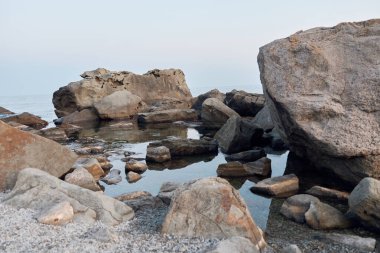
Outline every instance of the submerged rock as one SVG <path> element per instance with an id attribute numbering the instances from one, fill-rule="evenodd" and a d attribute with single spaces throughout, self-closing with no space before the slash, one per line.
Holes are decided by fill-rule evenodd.
<path id="1" fill-rule="evenodd" d="M 226 92 L 226 96 L 224 101 L 226 105 L 235 111 L 241 116 L 249 116 L 253 117 L 254 116 L 262 109 L 264 105 L 265 99 L 263 94 L 256 94 L 250 93 L 243 91 L 234 89 L 230 92 Z"/>
<path id="2" fill-rule="evenodd" d="M 239 117 L 239 114 L 232 109 L 225 105 L 223 102 L 216 98 L 208 98 L 203 102 L 201 112 L 201 116 L 202 120 L 204 123 L 205 127 L 210 128 L 219 128 L 224 125 L 229 118 L 234 115 Z"/>
<path id="3" fill-rule="evenodd" d="M 163 123 L 179 121 L 194 121 L 198 119 L 197 113 L 195 110 L 191 109 L 168 109 L 170 110 L 157 111 L 153 112 L 141 113 L 138 114 L 138 122 L 141 123 Z"/>
<path id="4" fill-rule="evenodd" d="M 252 187 L 249 189 L 254 193 L 262 194 L 266 195 L 278 197 L 287 197 L 293 195 L 298 192 L 299 186 L 299 180 L 297 176 L 293 174 L 288 175 L 275 177 L 262 180 Z"/>
<path id="5" fill-rule="evenodd" d="M 31 127 L 38 130 L 43 128 L 47 126 L 48 124 L 48 122 L 44 120 L 43 120 L 39 117 L 29 113 L 26 112 L 19 114 L 9 114 L 11 115 L 3 118 L 0 118 L 0 120 L 7 123 L 8 122 L 14 122 Z"/>
<path id="6" fill-rule="evenodd" d="M 379 40 L 380 18 L 366 21 L 353 23 L 343 23 L 331 28 L 316 28 L 294 34 L 287 38 L 274 41 L 261 48 L 258 58 L 262 82 L 267 104 L 274 122 L 280 131 L 281 137 L 290 145 L 290 149 L 299 155 L 308 157 L 318 168 L 330 170 L 346 181 L 356 185 L 363 177 L 380 178 L 380 116 L 378 112 L 380 107 L 380 69 L 377 64 L 380 57 Z"/>
<path id="7" fill-rule="evenodd" d="M 105 177 L 101 178 L 101 182 L 102 181 L 109 185 L 116 184 L 122 181 L 121 172 L 121 171 L 117 169 L 112 169 L 114 170 L 110 170 L 108 174 Z"/>

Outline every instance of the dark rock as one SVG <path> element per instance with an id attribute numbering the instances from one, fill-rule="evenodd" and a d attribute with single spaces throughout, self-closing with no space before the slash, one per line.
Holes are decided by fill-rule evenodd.
<path id="1" fill-rule="evenodd" d="M 153 147 L 164 146 L 168 148 L 172 157 L 185 156 L 199 155 L 206 154 L 218 154 L 218 146 L 216 140 L 211 140 L 211 141 L 203 139 L 198 140 L 188 139 L 183 139 L 173 138 L 151 143 L 147 147 Z"/>
<path id="2" fill-rule="evenodd" d="M 225 101 L 225 104 L 235 111 L 241 116 L 255 116 L 264 106 L 265 99 L 263 94 L 258 94 L 248 93 L 244 91 L 233 90 L 230 92 L 226 93 Z"/>
<path id="3" fill-rule="evenodd" d="M 208 98 L 202 103 L 201 117 L 205 127 L 208 128 L 219 128 L 224 125 L 229 118 L 233 115 L 238 116 L 240 115 L 227 106 L 221 101 L 215 98 Z"/>
<path id="4" fill-rule="evenodd" d="M 299 186 L 299 182 L 298 177 L 293 174 L 289 174 L 291 175 L 288 175 L 276 177 L 265 179 L 257 183 L 257 184 L 250 188 L 250 190 L 254 193 L 277 197 L 286 197 L 291 196 L 298 192 Z"/>
<path id="5" fill-rule="evenodd" d="M 265 152 L 264 150 L 260 148 L 256 148 L 256 149 L 245 151 L 233 154 L 226 156 L 226 160 L 229 161 L 247 161 L 245 162 L 255 161 L 265 156 L 266 156 Z"/>
<path id="6" fill-rule="evenodd" d="M 167 122 L 184 121 L 194 121 L 198 119 L 198 115 L 196 111 L 192 109 L 169 109 L 171 110 L 155 111 L 156 112 L 140 113 L 138 115 L 138 122 L 141 123 L 163 123 Z"/>
<path id="7" fill-rule="evenodd" d="M 28 126 L 38 130 L 43 128 L 47 126 L 48 124 L 48 122 L 44 120 L 43 120 L 39 117 L 29 113 L 25 112 L 24 113 L 12 115 L 2 118 L 0 120 L 7 123 L 8 122 L 16 122 L 20 124 Z"/>
<path id="8" fill-rule="evenodd" d="M 225 94 L 216 89 L 214 89 L 206 93 L 202 94 L 197 97 L 196 96 L 193 100 L 193 103 L 191 108 L 199 111 L 202 109 L 202 105 L 205 100 L 209 98 L 215 98 L 221 101 L 222 102 L 224 102 L 225 96 Z"/>

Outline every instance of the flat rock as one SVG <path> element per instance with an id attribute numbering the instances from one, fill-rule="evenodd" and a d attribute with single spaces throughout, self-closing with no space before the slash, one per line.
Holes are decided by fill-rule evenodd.
<path id="1" fill-rule="evenodd" d="M 105 173 L 101 166 L 96 158 L 94 158 L 80 157 L 82 158 L 78 158 L 75 163 L 75 164 L 71 167 L 75 169 L 82 168 L 86 169 L 95 179 L 95 180 L 99 180 Z"/>
<path id="2" fill-rule="evenodd" d="M 313 186 L 313 187 L 306 191 L 306 193 L 317 197 L 326 199 L 344 202 L 347 202 L 350 194 L 347 192 L 345 192 L 320 186 Z"/>
<path id="3" fill-rule="evenodd" d="M 134 211 L 129 207 L 123 203 L 103 194 L 94 192 L 90 190 L 71 184 L 65 182 L 41 170 L 30 168 L 26 168 L 18 174 L 16 185 L 10 193 L 3 199 L 3 203 L 10 205 L 16 208 L 30 208 L 39 212 L 43 211 L 46 207 L 64 201 L 68 201 L 74 209 L 74 222 L 83 222 L 88 223 L 98 220 L 107 225 L 116 225 L 124 221 L 131 220 L 134 216 Z"/>
<path id="4" fill-rule="evenodd" d="M 270 159 L 267 158 L 263 158 L 259 160 L 258 161 L 249 163 L 243 164 L 237 161 L 229 162 L 222 164 L 219 165 L 217 169 L 217 175 L 223 177 L 237 177 L 262 176 L 266 176 L 270 174 L 271 170 L 271 166 Z"/>
<path id="5" fill-rule="evenodd" d="M 305 213 L 309 210 L 311 202 L 312 203 L 316 203 L 320 202 L 319 199 L 313 196 L 306 194 L 299 194 L 290 197 L 285 200 L 281 207 L 280 212 L 281 214 L 290 219 L 298 223 L 305 223 Z"/>
<path id="6" fill-rule="evenodd" d="M 208 98 L 203 102 L 201 111 L 201 115 L 202 121 L 203 121 L 205 126 L 209 128 L 219 128 L 224 125 L 229 118 L 234 115 L 239 117 L 239 114 L 232 109 L 225 105 L 223 102 L 216 98 Z"/>
<path id="7" fill-rule="evenodd" d="M 77 185 L 84 188 L 95 191 L 101 191 L 101 189 L 97 183 L 96 182 L 93 176 L 87 169 L 83 168 L 77 168 L 72 172 L 66 175 L 65 178 L 65 182 L 72 184 Z"/>
<path id="8" fill-rule="evenodd" d="M 125 168 L 127 171 L 131 171 L 137 173 L 141 173 L 145 172 L 148 168 L 149 167 L 145 163 L 138 161 L 132 159 L 126 162 Z"/>
<path id="9" fill-rule="evenodd" d="M 21 170 L 27 167 L 37 167 L 57 177 L 61 177 L 69 171 L 77 158 L 75 154 L 67 148 L 55 142 L 42 137 L 19 130 L 7 125 L 6 123 L 0 122 L 0 191 L 4 191 L 6 189 L 11 189 L 14 185 L 16 181 L 17 173 Z"/>
<path id="10" fill-rule="evenodd" d="M 266 154 L 264 150 L 260 148 L 256 148 L 256 149 L 236 153 L 226 156 L 226 160 L 229 161 L 243 161 L 248 162 L 255 161 L 261 158 L 266 156 Z"/>
<path id="11" fill-rule="evenodd" d="M 171 157 L 186 156 L 198 155 L 207 154 L 218 154 L 218 143 L 214 140 L 210 140 L 202 139 L 198 140 L 192 139 L 186 139 L 174 138 L 172 139 L 168 139 L 156 142 L 153 142 L 148 145 L 148 148 L 153 147 L 163 146 L 167 147 L 170 151 Z"/>
<path id="12" fill-rule="evenodd" d="M 279 197 L 287 197 L 293 195 L 298 192 L 299 186 L 299 181 L 297 176 L 293 174 L 289 174 L 289 175 L 282 176 L 265 179 L 257 183 L 257 184 L 250 188 L 250 190 L 254 193 L 262 194 L 270 196 Z"/>
<path id="13" fill-rule="evenodd" d="M 307 157 L 317 168 L 327 170 L 334 173 L 344 180 L 355 185 L 364 177 L 380 178 L 380 116 L 379 112 L 380 104 L 380 69 L 377 62 L 380 57 L 379 40 L 380 18 L 366 21 L 351 23 L 342 23 L 330 28 L 322 27 L 299 32 L 283 39 L 276 40 L 260 48 L 258 59 L 262 83 L 267 105 L 275 125 L 277 126 L 282 138 L 299 157 Z"/>
<path id="14" fill-rule="evenodd" d="M 102 181 L 109 185 L 116 184 L 122 181 L 121 172 L 121 171 L 117 169 L 112 169 L 114 170 L 110 170 L 105 177 L 101 178 L 101 182 Z"/>
<path id="15" fill-rule="evenodd" d="M 271 159 L 270 159 L 266 157 L 262 157 L 256 161 L 247 163 L 243 165 L 245 166 L 247 171 L 251 173 L 253 175 L 263 176 L 266 177 L 270 175 L 272 171 L 271 166 Z"/>
<path id="16" fill-rule="evenodd" d="M 147 150 L 146 159 L 147 162 L 156 162 L 160 163 L 168 161 L 171 159 L 171 156 L 169 148 L 162 146 L 154 147 L 148 146 Z"/>
<path id="17" fill-rule="evenodd" d="M 28 126 L 38 130 L 43 128 L 47 126 L 48 124 L 48 122 L 44 120 L 43 120 L 39 117 L 29 113 L 25 112 L 20 114 L 14 114 L 16 115 L 11 114 L 11 115 L 0 119 L 2 121 L 7 123 L 8 122 L 16 122 L 20 124 Z"/>
<path id="18" fill-rule="evenodd" d="M 214 89 L 198 96 L 193 99 L 192 107 L 191 108 L 199 111 L 202 109 L 202 105 L 205 100 L 209 98 L 215 98 L 221 101 L 222 102 L 224 102 L 225 96 L 226 95 L 218 90 L 218 89 Z"/>
<path id="19" fill-rule="evenodd" d="M 116 199 L 123 202 L 126 201 L 136 199 L 141 197 L 152 196 L 149 192 L 145 191 L 135 191 L 133 192 L 127 193 L 114 197 Z"/>
<path id="20" fill-rule="evenodd" d="M 129 171 L 126 176 L 127 177 L 127 181 L 130 183 L 132 183 L 136 182 L 142 178 L 142 176 L 138 173 L 131 171 Z"/>
<path id="21" fill-rule="evenodd" d="M 235 111 L 241 116 L 245 117 L 249 116 L 252 117 L 256 115 L 264 106 L 265 100 L 265 98 L 263 94 L 256 94 L 234 89 L 230 92 L 227 92 L 226 95 L 224 102 L 226 105 Z"/>
<path id="22" fill-rule="evenodd" d="M 254 245 L 257 250 L 263 249 L 266 245 L 260 229 L 256 226 L 244 201 L 240 196 L 239 192 L 232 187 L 226 180 L 219 178 L 205 178 L 188 183 L 178 189 L 171 203 L 169 211 L 162 226 L 162 233 L 187 236 L 191 237 L 196 236 L 222 238 L 237 236 L 247 237 Z"/>
<path id="23" fill-rule="evenodd" d="M 54 128 L 50 128 L 38 130 L 33 131 L 33 133 L 41 136 L 54 141 L 59 142 L 65 142 L 69 140 L 69 139 L 66 134 L 66 132 L 65 130 L 61 128 L 53 127 Z"/>
<path id="24" fill-rule="evenodd" d="M 141 123 L 162 123 L 180 121 L 196 121 L 198 118 L 197 112 L 195 110 L 191 109 L 168 109 L 170 110 L 157 111 L 153 112 L 141 113 L 138 114 L 138 122 Z"/>
<path id="25" fill-rule="evenodd" d="M 74 217 L 74 210 L 70 203 L 71 202 L 65 201 L 54 205 L 50 207 L 43 211 L 42 212 L 37 219 L 40 223 L 51 225 L 63 225 L 72 221 Z"/>
<path id="26" fill-rule="evenodd" d="M 238 236 L 235 236 L 221 241 L 217 244 L 215 249 L 212 250 L 207 252 L 208 253 L 257 253 L 261 253 L 260 252 L 251 241 L 246 238 Z"/>

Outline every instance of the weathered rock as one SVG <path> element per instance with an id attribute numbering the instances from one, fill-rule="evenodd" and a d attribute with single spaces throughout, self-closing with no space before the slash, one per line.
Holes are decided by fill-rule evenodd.
<path id="1" fill-rule="evenodd" d="M 81 131 L 82 131 L 82 127 L 76 126 L 77 125 L 67 124 L 61 124 L 59 127 L 64 130 L 67 137 L 69 138 L 78 139 Z"/>
<path id="2" fill-rule="evenodd" d="M 104 152 L 104 147 L 100 146 L 88 146 L 90 147 L 86 147 L 75 149 L 74 151 L 79 155 L 85 155 L 96 154 L 100 154 Z"/>
<path id="3" fill-rule="evenodd" d="M 33 128 L 38 130 L 43 128 L 47 126 L 48 124 L 48 122 L 44 120 L 43 120 L 39 117 L 29 113 L 25 112 L 24 113 L 12 115 L 8 116 L 9 117 L 0 118 L 0 120 L 7 123 L 8 122 L 15 122 L 24 125 L 29 126 Z"/>
<path id="4" fill-rule="evenodd" d="M 35 129 L 30 127 L 16 122 L 11 121 L 6 123 L 8 124 L 8 125 L 20 130 L 25 131 L 27 131 L 33 133 L 33 131 L 39 131 Z"/>
<path id="5" fill-rule="evenodd" d="M 176 69 L 160 70 L 152 70 L 143 75 L 138 75 L 127 71 L 115 72 L 102 69 L 93 71 L 89 71 L 82 74 L 83 80 L 77 82 L 73 82 L 55 92 L 53 96 L 53 103 L 56 109 L 61 115 L 65 113 L 70 113 L 93 107 L 95 103 L 101 100 L 105 97 L 117 91 L 126 90 L 139 97 L 148 104 L 158 101 L 167 99 L 188 100 L 192 98 L 190 91 L 186 85 L 184 73 L 180 70 Z"/>
<path id="6" fill-rule="evenodd" d="M 96 158 L 87 158 L 83 157 L 85 158 L 78 158 L 74 165 L 71 167 L 74 169 L 83 168 L 87 170 L 96 180 L 98 180 L 105 174 L 104 171 L 99 163 Z"/>
<path id="7" fill-rule="evenodd" d="M 128 200 L 122 201 L 129 206 L 135 211 L 147 209 L 151 210 L 164 205 L 161 199 L 157 197 L 154 197 L 150 195 L 151 196 L 139 196 Z"/>
<path id="8" fill-rule="evenodd" d="M 142 176 L 138 173 L 131 171 L 129 171 L 126 176 L 127 177 L 127 181 L 130 183 L 132 183 L 136 182 L 142 178 Z"/>
<path id="9" fill-rule="evenodd" d="M 175 182 L 166 182 L 161 185 L 158 195 L 156 196 L 159 197 L 165 204 L 170 205 L 171 201 L 174 196 L 175 192 L 178 188 L 182 186 L 182 184 Z"/>
<path id="10" fill-rule="evenodd" d="M 274 129 L 274 124 L 271 115 L 271 113 L 269 108 L 265 103 L 264 106 L 256 115 L 253 120 L 253 123 L 267 131 Z"/>
<path id="11" fill-rule="evenodd" d="M 253 124 L 250 120 L 242 118 L 238 116 L 232 116 L 215 135 L 215 139 L 217 140 L 220 147 L 222 151 L 229 154 L 247 150 L 251 148 L 254 144 L 255 140 L 260 138 L 263 134 L 263 129 Z"/>
<path id="12" fill-rule="evenodd" d="M 162 233 L 190 236 L 198 236 L 222 238 L 236 236 L 241 236 L 250 239 L 258 250 L 266 246 L 261 230 L 255 224 L 244 201 L 240 196 L 239 192 L 234 189 L 226 180 L 219 178 L 205 178 L 186 184 L 178 190 L 170 205 L 170 209 L 164 221 L 162 228 Z"/>
<path id="13" fill-rule="evenodd" d="M 302 253 L 302 252 L 297 245 L 293 244 L 291 244 L 283 248 L 278 252 L 280 253 Z"/>
<path id="14" fill-rule="evenodd" d="M 138 173 L 142 173 L 146 171 L 148 168 L 148 166 L 144 163 L 133 159 L 128 161 L 127 160 L 125 167 L 126 170 L 131 171 Z"/>
<path id="15" fill-rule="evenodd" d="M 41 170 L 30 168 L 26 168 L 18 174 L 16 185 L 13 189 L 3 200 L 4 203 L 11 205 L 17 208 L 30 208 L 40 212 L 47 207 L 59 202 L 68 201 L 74 209 L 74 221 L 81 222 L 93 222 L 97 219 L 107 225 L 115 225 L 121 222 L 134 218 L 134 213 L 132 209 L 123 203 L 112 198 L 72 184 L 69 184 Z"/>
<path id="16" fill-rule="evenodd" d="M 226 160 L 229 161 L 244 161 L 248 162 L 255 161 L 261 158 L 266 156 L 266 155 L 264 150 L 260 148 L 256 148 L 256 149 L 245 151 L 233 154 L 226 156 Z"/>
<path id="17" fill-rule="evenodd" d="M 198 116 L 196 111 L 192 109 L 171 109 L 167 110 L 159 111 L 144 113 L 139 113 L 138 116 L 138 122 L 141 123 L 161 123 L 179 121 L 193 121 L 197 120 Z"/>
<path id="18" fill-rule="evenodd" d="M 99 120 L 99 118 L 95 111 L 92 109 L 84 109 L 80 111 L 76 111 L 63 117 L 61 122 L 59 123 L 62 124 L 78 124 L 88 122 L 95 122 Z M 57 121 L 55 121 L 54 122 L 57 126 Z"/>
<path id="19" fill-rule="evenodd" d="M 193 99 L 193 103 L 191 108 L 199 111 L 202 109 L 202 105 L 205 100 L 209 98 L 215 98 L 221 101 L 222 102 L 224 102 L 225 96 L 225 94 L 216 89 L 214 89 L 210 91 L 205 93 L 198 96 Z"/>
<path id="20" fill-rule="evenodd" d="M 354 235 L 341 234 L 335 233 L 325 233 L 314 237 L 320 240 L 342 244 L 368 252 L 373 252 L 375 251 L 376 243 L 376 239 L 372 238 L 367 238 Z"/>
<path id="21" fill-rule="evenodd" d="M 6 189 L 10 189 L 15 185 L 17 173 L 21 170 L 27 167 L 37 167 L 57 177 L 61 177 L 68 172 L 78 156 L 65 147 L 55 142 L 42 137 L 13 128 L 2 122 L 0 122 L 0 191 L 4 191 Z"/>
<path id="22" fill-rule="evenodd" d="M 77 168 L 72 172 L 66 175 L 64 180 L 68 183 L 72 184 L 77 185 L 84 188 L 95 191 L 101 191 L 101 189 L 90 172 L 88 172 L 88 170 L 84 168 Z"/>
<path id="23" fill-rule="evenodd" d="M 186 156 L 196 155 L 209 154 L 218 154 L 218 146 L 216 141 L 203 139 L 197 140 L 193 139 L 189 139 L 171 138 L 173 139 L 168 139 L 156 142 L 150 143 L 147 148 L 154 147 L 163 146 L 167 147 L 170 151 L 171 157 Z"/>
<path id="24" fill-rule="evenodd" d="M 351 193 L 348 200 L 349 208 L 349 213 L 357 217 L 364 225 L 380 231 L 380 181 L 372 178 L 363 178 L 360 182 L 354 189 Z"/>
<path id="25" fill-rule="evenodd" d="M 348 202 L 349 193 L 347 192 L 339 191 L 334 189 L 330 189 L 325 187 L 319 186 L 313 186 L 313 187 L 306 191 L 306 193 L 317 197 L 331 200 L 336 201 Z"/>
<path id="26" fill-rule="evenodd" d="M 279 126 L 280 133 L 284 140 L 289 143 L 290 149 L 300 156 L 307 156 L 318 168 L 331 170 L 344 180 L 356 184 L 364 177 L 380 178 L 380 116 L 379 112 L 380 104 L 380 69 L 377 62 L 380 57 L 379 40 L 380 19 L 375 19 L 362 22 L 352 23 L 343 23 L 331 28 L 316 28 L 294 34 L 287 38 L 275 41 L 261 48 L 258 58 L 264 93 L 275 125 Z"/>
<path id="27" fill-rule="evenodd" d="M 305 214 L 305 219 L 307 224 L 314 229 L 341 229 L 350 227 L 351 223 L 340 211 L 333 207 L 327 204 L 320 202 L 311 202 L 308 210 Z"/>
<path id="28" fill-rule="evenodd" d="M 71 202 L 65 201 L 54 205 L 43 211 L 42 212 L 37 219 L 40 223 L 51 225 L 62 225 L 68 223 L 72 221 L 74 217 L 74 210 L 70 203 Z"/>
<path id="29" fill-rule="evenodd" d="M 149 192 L 143 191 L 134 191 L 136 192 L 132 192 L 120 195 L 115 197 L 115 199 L 116 199 L 123 202 L 126 201 L 135 199 L 143 197 L 152 196 Z"/>
<path id="30" fill-rule="evenodd" d="M 309 210 L 311 202 L 312 203 L 316 203 L 320 202 L 319 199 L 313 196 L 305 194 L 299 194 L 288 198 L 284 202 L 281 207 L 280 212 L 281 214 L 290 219 L 299 223 L 305 223 L 305 213 Z"/>
<path id="31" fill-rule="evenodd" d="M 298 192 L 299 186 L 299 181 L 297 176 L 293 174 L 289 174 L 289 175 L 282 176 L 265 179 L 257 183 L 257 184 L 250 188 L 250 190 L 254 193 L 263 194 L 271 196 L 280 197 L 287 197 L 293 195 Z"/>
<path id="32" fill-rule="evenodd" d="M 94 103 L 94 107 L 98 114 L 101 119 L 124 119 L 137 114 L 144 106 L 141 98 L 133 94 L 127 90 L 123 90 L 121 91 L 117 91 L 103 98 L 99 101 Z"/>
<path id="33" fill-rule="evenodd" d="M 215 128 L 219 128 L 224 125 L 229 118 L 234 115 L 239 117 L 239 114 L 224 104 L 223 102 L 216 98 L 208 98 L 203 102 L 201 112 L 201 117 L 206 127 Z"/>
<path id="34" fill-rule="evenodd" d="M 264 106 L 265 99 L 263 94 L 258 94 L 248 93 L 244 91 L 239 91 L 234 89 L 230 92 L 226 92 L 226 96 L 224 101 L 226 105 L 235 111 L 241 116 L 255 116 Z"/>
<path id="35" fill-rule="evenodd" d="M 272 170 L 271 169 L 271 161 L 269 158 L 263 157 L 256 161 L 247 163 L 243 165 L 245 166 L 247 171 L 249 171 L 252 175 L 256 175 L 263 176 L 265 177 L 270 175 Z"/>
<path id="36" fill-rule="evenodd" d="M 102 181 L 109 185 L 114 184 L 116 184 L 122 181 L 121 172 L 121 171 L 117 169 L 112 169 L 114 170 L 110 170 L 108 174 L 100 180 Z"/>
<path id="37" fill-rule="evenodd" d="M 260 252 L 251 241 L 246 238 L 238 236 L 235 236 L 221 241 L 217 244 L 215 249 L 212 250 L 207 252 L 208 253 L 257 253 L 261 253 Z"/>
<path id="38" fill-rule="evenodd" d="M 219 165 L 217 169 L 217 175 L 223 177 L 239 177 L 258 176 L 256 175 L 262 176 L 266 176 L 270 174 L 271 170 L 271 160 L 267 158 L 263 158 L 257 161 L 245 164 L 235 161 L 222 164 Z"/>
<path id="39" fill-rule="evenodd" d="M 33 131 L 32 133 L 36 134 L 41 136 L 52 140 L 58 142 L 64 142 L 68 140 L 65 130 L 61 129 L 62 128 L 52 127 L 54 128 L 50 128 L 38 130 Z"/>
<path id="40" fill-rule="evenodd" d="M 165 162 L 171 159 L 170 151 L 167 147 L 163 146 L 155 147 L 148 146 L 147 151 L 146 157 L 146 161 L 151 162 L 156 162 L 160 163 Z"/>
<path id="41" fill-rule="evenodd" d="M 97 226 L 91 227 L 80 237 L 82 238 L 91 239 L 96 241 L 105 243 L 118 242 L 119 239 L 117 234 L 111 231 L 110 230 L 108 227 L 103 225 L 104 226 Z"/>
<path id="42" fill-rule="evenodd" d="M 0 106 L 0 115 L 8 115 L 15 114 L 13 112 L 8 110 L 8 109 L 5 108 Z"/>

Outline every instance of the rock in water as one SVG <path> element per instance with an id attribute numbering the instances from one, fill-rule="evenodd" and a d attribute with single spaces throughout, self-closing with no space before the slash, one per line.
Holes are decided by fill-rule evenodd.
<path id="1" fill-rule="evenodd" d="M 170 205 L 170 209 L 164 221 L 162 228 L 163 233 L 188 236 L 190 237 L 195 236 L 223 238 L 235 236 L 241 236 L 250 239 L 257 249 L 260 250 L 266 246 L 261 230 L 256 226 L 244 201 L 240 196 L 239 192 L 234 189 L 226 180 L 219 178 L 206 178 L 191 182 L 178 189 L 176 194 Z"/>
<path id="2" fill-rule="evenodd" d="M 198 118 L 197 112 L 195 110 L 191 109 L 171 109 L 167 110 L 157 111 L 145 113 L 139 113 L 138 116 L 138 122 L 141 123 L 163 123 L 179 121 L 196 121 Z"/>
<path id="3" fill-rule="evenodd" d="M 189 139 L 171 138 L 173 139 L 168 139 L 151 143 L 148 145 L 148 149 L 152 147 L 156 147 L 163 146 L 167 147 L 170 151 L 171 157 L 186 156 L 196 155 L 211 154 L 218 154 L 218 143 L 214 140 L 202 139 L 198 140 L 194 139 Z"/>
<path id="4" fill-rule="evenodd" d="M 43 128 L 47 126 L 48 124 L 48 122 L 44 120 L 43 120 L 39 117 L 29 113 L 25 112 L 24 113 L 18 114 L 13 115 L 13 114 L 4 118 L 1 118 L 1 121 L 8 122 L 14 122 L 31 127 L 38 130 Z"/>
<path id="5" fill-rule="evenodd" d="M 349 213 L 359 218 L 362 223 L 367 226 L 375 229 L 380 231 L 380 181 L 372 178 L 364 178 L 354 189 L 351 193 L 348 200 L 349 206 Z"/>
<path id="6" fill-rule="evenodd" d="M 216 98 L 208 98 L 203 102 L 201 112 L 201 117 L 206 127 L 215 128 L 219 128 L 224 125 L 229 118 L 234 115 L 239 117 L 239 114 L 232 109 L 225 105 L 223 102 Z"/>
<path id="7" fill-rule="evenodd" d="M 166 147 L 165 146 L 153 147 L 148 146 L 147 151 L 146 157 L 146 161 L 152 162 L 156 162 L 161 163 L 165 162 L 171 159 L 170 150 Z"/>
<path id="8" fill-rule="evenodd" d="M 15 114 L 13 112 L 8 110 L 8 109 L 5 108 L 0 106 L 0 115 L 8 115 Z"/>
<path id="9" fill-rule="evenodd" d="M 66 175 L 64 180 L 68 183 L 72 184 L 77 185 L 84 188 L 95 191 L 101 191 L 101 189 L 90 172 L 88 172 L 88 170 L 84 168 L 78 168 L 73 171 L 73 172 Z"/>
<path id="10" fill-rule="evenodd" d="M 74 212 L 74 221 L 83 222 L 93 222 L 97 219 L 107 225 L 116 225 L 121 222 L 129 220 L 134 217 L 134 212 L 130 207 L 119 201 L 105 195 L 88 190 L 72 184 L 67 183 L 41 170 L 30 168 L 25 168 L 18 175 L 16 184 L 12 191 L 3 199 L 3 202 L 17 208 L 30 208 L 42 213 L 45 208 L 54 204 L 66 201 L 70 203 Z"/>
<path id="11" fill-rule="evenodd" d="M 252 117 L 256 115 L 264 106 L 265 99 L 263 94 L 258 94 L 248 93 L 244 91 L 239 91 L 234 89 L 230 92 L 226 93 L 226 96 L 224 101 L 226 105 L 235 111 L 241 116 L 250 116 Z"/>
<path id="12" fill-rule="evenodd" d="M 327 204 L 320 202 L 311 202 L 309 210 L 305 214 L 305 219 L 307 224 L 314 229 L 341 229 L 350 227 L 351 223 L 340 211 L 333 207 Z"/>
<path id="13" fill-rule="evenodd" d="M 123 90 L 121 91 L 117 91 L 103 98 L 99 101 L 94 103 L 94 106 L 98 114 L 101 119 L 120 119 L 129 118 L 129 117 L 137 114 L 143 107 L 143 103 L 140 97 L 133 94 L 127 90 Z"/>
<path id="14" fill-rule="evenodd" d="M 45 138 L 16 129 L 0 121 L 0 191 L 4 191 L 6 189 L 11 189 L 14 185 L 16 181 L 17 173 L 21 170 L 27 167 L 37 167 L 47 172 L 56 177 L 60 177 L 67 173 L 77 158 L 76 154 L 71 151 L 67 148 L 55 142 Z"/>
<path id="15" fill-rule="evenodd" d="M 299 186 L 299 180 L 297 176 L 293 174 L 289 174 L 289 175 L 280 176 L 266 179 L 262 180 L 252 187 L 249 189 L 254 193 L 263 194 L 265 195 L 279 197 L 286 197 L 291 196 L 298 192 Z"/>
<path id="16" fill-rule="evenodd" d="M 261 48 L 258 56 L 258 60 L 265 97 L 274 122 L 279 127 L 282 138 L 288 142 L 291 150 L 302 156 L 307 156 L 319 168 L 331 170 L 343 179 L 354 184 L 358 183 L 364 177 L 380 178 L 380 116 L 379 112 L 380 104 L 380 70 L 379 66 L 380 52 L 380 19 L 375 19 L 362 22 L 352 23 L 343 23 L 331 28 L 315 28 L 310 30 L 299 32 L 284 39 L 277 40 Z"/>
<path id="17" fill-rule="evenodd" d="M 205 100 L 209 98 L 215 98 L 221 101 L 222 102 L 224 102 L 225 96 L 225 94 L 216 89 L 214 89 L 210 91 L 200 95 L 199 96 L 194 98 L 193 101 L 192 106 L 191 108 L 199 111 L 202 109 L 202 105 Z"/>

